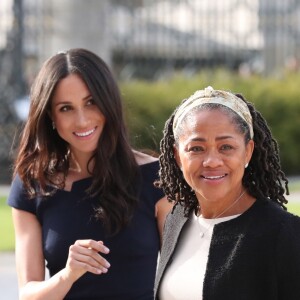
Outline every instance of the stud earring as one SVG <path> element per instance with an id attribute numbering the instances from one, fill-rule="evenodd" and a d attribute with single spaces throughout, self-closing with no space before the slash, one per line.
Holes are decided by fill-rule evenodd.
<path id="1" fill-rule="evenodd" d="M 52 127 L 54 131 L 56 129 L 54 121 L 52 121 Z"/>
<path id="2" fill-rule="evenodd" d="M 245 164 L 245 170 L 248 166 L 248 163 Z"/>

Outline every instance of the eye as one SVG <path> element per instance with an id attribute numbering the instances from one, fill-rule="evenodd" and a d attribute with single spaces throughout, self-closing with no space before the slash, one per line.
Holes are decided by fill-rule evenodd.
<path id="1" fill-rule="evenodd" d="M 70 110 L 71 110 L 71 106 L 67 105 L 63 105 L 65 106 L 61 106 L 59 109 L 60 112 L 66 112 Z"/>
<path id="2" fill-rule="evenodd" d="M 96 104 L 94 100 L 92 98 L 88 100 L 87 99 L 86 105 L 95 105 Z"/>
<path id="3" fill-rule="evenodd" d="M 204 148 L 201 146 L 192 146 L 188 148 L 188 151 L 191 152 L 199 152 L 204 151 Z"/>
<path id="4" fill-rule="evenodd" d="M 226 144 L 221 146 L 221 150 L 226 150 L 224 151 L 228 150 L 232 150 L 233 148 L 233 146 Z"/>

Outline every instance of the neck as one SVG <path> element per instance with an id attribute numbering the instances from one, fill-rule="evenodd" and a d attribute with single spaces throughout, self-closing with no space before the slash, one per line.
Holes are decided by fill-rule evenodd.
<path id="1" fill-rule="evenodd" d="M 211 204 L 211 209 L 210 209 L 205 205 L 201 204 L 199 210 L 199 215 L 201 214 L 204 218 L 211 219 L 220 218 L 243 213 L 245 211 L 254 203 L 255 199 L 246 194 L 246 190 L 242 190 L 236 198 L 229 202 L 226 206 L 222 205 L 217 207 L 216 209 L 215 204 Z"/>
<path id="2" fill-rule="evenodd" d="M 88 170 L 88 164 L 90 159 L 90 155 L 84 155 L 76 156 L 75 154 L 71 153 L 70 158 L 70 163 L 69 174 L 77 174 L 78 177 L 82 178 L 90 176 L 90 174 Z M 89 165 L 89 169 L 91 169 L 93 166 L 93 160 Z"/>

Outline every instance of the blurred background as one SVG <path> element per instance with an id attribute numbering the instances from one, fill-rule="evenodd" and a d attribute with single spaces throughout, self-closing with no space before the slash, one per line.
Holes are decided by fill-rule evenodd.
<path id="1" fill-rule="evenodd" d="M 1 222 L 0 241 L 0 281 L 1 299 L 17 299 L 17 284 L 14 257 L 14 235 L 10 209 L 6 204 L 15 149 L 18 144 L 20 130 L 26 120 L 29 106 L 29 93 L 32 82 L 43 62 L 50 56 L 60 51 L 75 47 L 83 47 L 94 51 L 108 63 L 118 81 L 124 101 L 130 136 L 134 147 L 159 153 L 159 143 L 165 121 L 177 105 L 196 90 L 210 85 L 217 89 L 223 89 L 241 93 L 256 106 L 266 119 L 279 145 L 283 169 L 290 179 L 290 191 L 288 210 L 300 216 L 300 72 L 299 68 L 300 50 L 300 0 L 119 0 L 0 0 L 0 218 Z"/>
<path id="2" fill-rule="evenodd" d="M 11 166 L 13 159 L 13 149 L 17 146 L 19 130 L 26 119 L 28 110 L 28 96 L 31 83 L 44 60 L 57 52 L 73 47 L 84 47 L 96 52 L 109 64 L 119 82 L 125 104 L 132 142 L 138 148 L 159 152 L 159 144 L 165 120 L 178 104 L 196 90 L 211 84 L 215 89 L 226 89 L 241 93 L 263 113 L 280 145 L 282 162 L 285 172 L 291 175 L 298 175 L 300 165 L 300 91 L 298 87 L 300 81 L 299 69 L 300 47 L 300 0 L 224 0 L 220 1 L 202 0 L 54 0 L 1 0 L 0 7 L 0 183 L 9 183 L 11 179 Z"/>

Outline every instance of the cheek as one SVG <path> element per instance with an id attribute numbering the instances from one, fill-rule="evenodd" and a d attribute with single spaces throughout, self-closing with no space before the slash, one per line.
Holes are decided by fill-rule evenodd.
<path id="1" fill-rule="evenodd" d="M 71 119 L 67 117 L 65 118 L 57 118 L 55 122 L 55 124 L 56 130 L 58 134 L 62 139 L 67 140 L 70 138 L 70 133 L 71 135 L 73 130 L 74 120 L 69 120 Z"/>
<path id="2" fill-rule="evenodd" d="M 57 129 L 59 130 L 63 130 L 69 127 L 72 122 L 69 122 L 71 121 L 67 118 L 61 119 L 63 118 L 57 118 L 55 122 L 56 126 Z"/>
<path id="3" fill-rule="evenodd" d="M 105 116 L 104 115 L 98 106 L 96 105 L 97 106 L 93 106 L 89 107 L 89 108 L 88 112 L 92 114 L 94 118 L 106 119 L 105 118 Z"/>
<path id="4" fill-rule="evenodd" d="M 105 124 L 106 120 L 106 117 L 105 119 L 104 115 L 98 113 L 97 116 L 98 119 L 100 123 L 101 123 Z"/>
<path id="5" fill-rule="evenodd" d="M 197 170 L 199 170 L 200 165 L 199 167 L 200 162 L 186 157 L 181 157 L 181 168 L 184 176 L 186 180 L 186 181 L 190 181 L 188 180 L 193 177 L 196 172 L 197 174 Z"/>
<path id="6" fill-rule="evenodd" d="M 232 166 L 232 170 L 235 172 L 233 173 L 238 180 L 241 180 L 243 178 L 245 170 L 245 167 L 241 159 L 240 161 L 235 161 L 237 162 L 233 165 Z"/>

